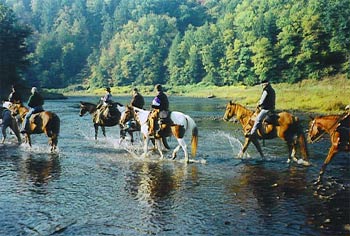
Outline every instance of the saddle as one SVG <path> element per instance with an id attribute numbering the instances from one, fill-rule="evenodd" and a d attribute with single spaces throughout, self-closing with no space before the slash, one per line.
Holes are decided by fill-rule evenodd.
<path id="1" fill-rule="evenodd" d="M 110 119 L 113 120 L 119 120 L 121 114 L 120 113 L 118 109 L 117 110 L 117 105 L 113 103 L 114 104 L 110 104 L 103 106 L 102 106 L 98 109 L 100 109 L 100 115 L 101 113 L 103 117 L 108 120 Z"/>
<path id="2" fill-rule="evenodd" d="M 272 112 L 270 111 L 264 119 L 263 122 L 264 123 L 267 125 L 272 124 L 270 125 L 279 126 L 278 119 L 279 119 L 279 115 L 274 112 Z"/>
<path id="3" fill-rule="evenodd" d="M 38 112 L 37 112 L 33 114 L 32 114 L 29 120 L 29 124 L 31 132 L 34 133 L 36 132 L 36 128 L 38 127 L 42 127 L 43 123 L 42 118 L 41 120 L 40 114 L 42 111 Z"/>
<path id="4" fill-rule="evenodd" d="M 164 111 L 154 110 L 150 113 L 149 122 L 149 135 L 153 135 L 157 138 L 170 136 L 171 134 L 171 128 L 172 122 L 170 118 L 171 111 Z"/>

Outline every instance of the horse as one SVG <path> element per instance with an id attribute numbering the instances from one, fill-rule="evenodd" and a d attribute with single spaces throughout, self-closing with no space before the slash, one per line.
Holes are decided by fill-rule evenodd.
<path id="1" fill-rule="evenodd" d="M 1 113 L 2 117 L 2 131 L 3 137 L 1 141 L 2 145 L 5 141 L 7 136 L 7 134 L 6 130 L 9 126 L 10 128 L 16 136 L 19 144 L 20 142 L 21 144 L 21 138 L 17 122 L 16 118 L 12 116 L 11 111 L 7 109 L 8 107 L 11 103 L 9 102 L 5 102 Z"/>
<path id="2" fill-rule="evenodd" d="M 180 148 L 182 148 L 184 155 L 184 159 L 186 163 L 189 163 L 189 157 L 187 149 L 187 145 L 184 139 L 185 135 L 190 132 L 192 136 L 191 141 L 191 156 L 195 157 L 197 151 L 198 139 L 198 129 L 194 120 L 189 116 L 177 111 L 172 111 L 170 114 L 170 118 L 172 123 L 171 128 L 171 135 L 175 137 L 178 142 L 178 146 L 173 150 L 172 155 L 172 159 L 175 159 Z M 143 156 L 147 157 L 148 145 L 150 139 L 149 130 L 149 120 L 150 111 L 137 108 L 128 105 L 125 111 L 121 118 L 121 123 L 125 123 L 131 119 L 135 118 L 140 125 L 142 133 L 144 137 L 144 150 Z M 160 154 L 160 159 L 164 158 L 161 148 L 161 141 L 164 136 L 162 137 L 154 137 L 157 148 Z"/>
<path id="3" fill-rule="evenodd" d="M 315 184 L 321 183 L 323 175 L 327 166 L 335 155 L 339 152 L 350 152 L 350 116 L 338 115 L 327 115 L 325 116 L 311 117 L 311 120 L 309 124 L 308 138 L 308 142 L 313 143 L 318 141 L 325 133 L 330 135 L 331 146 L 320 170 L 318 178 Z"/>
<path id="4" fill-rule="evenodd" d="M 120 118 L 121 114 L 125 111 L 125 106 L 117 102 L 113 103 L 112 107 L 116 107 L 117 109 L 117 114 L 109 118 L 108 118 L 103 115 L 99 121 L 97 121 L 97 105 L 89 102 L 86 102 L 80 101 L 80 109 L 79 116 L 81 117 L 88 113 L 92 116 L 92 120 L 94 125 L 95 133 L 95 140 L 97 140 L 98 134 L 98 127 L 100 126 L 104 137 L 106 137 L 106 134 L 105 127 L 110 127 L 115 126 L 119 124 L 120 126 L 120 135 L 122 139 L 125 139 L 127 133 L 130 135 L 131 139 L 131 143 L 134 143 L 133 132 L 138 131 L 137 127 L 131 127 L 125 128 L 125 126 L 120 124 Z"/>
<path id="5" fill-rule="evenodd" d="M 264 124 L 262 128 L 258 130 L 258 132 L 256 136 L 245 137 L 245 141 L 242 149 L 239 154 L 239 157 L 243 157 L 244 153 L 247 149 L 251 141 L 263 158 L 264 156 L 258 139 L 272 139 L 278 137 L 286 142 L 289 152 L 287 163 L 290 163 L 292 160 L 298 163 L 306 165 L 310 165 L 308 158 L 308 153 L 306 139 L 299 120 L 298 117 L 294 116 L 287 112 L 280 112 L 277 117 L 275 121 L 270 124 Z M 226 109 L 223 118 L 224 121 L 229 121 L 231 118 L 236 117 L 242 126 L 245 134 L 249 132 L 254 124 L 254 121 L 251 119 L 255 116 L 255 112 L 252 111 L 239 104 L 238 104 L 231 101 L 226 105 Z M 298 142 L 301 154 L 303 159 L 297 159 L 296 156 L 297 151 L 296 148 Z"/>
<path id="6" fill-rule="evenodd" d="M 51 147 L 51 153 L 57 149 L 58 139 L 60 128 L 60 119 L 57 114 L 49 111 L 43 111 L 34 114 L 30 117 L 29 130 L 24 134 L 25 138 L 25 142 L 29 144 L 30 147 L 32 147 L 31 138 L 31 134 L 38 134 L 45 133 L 49 140 L 49 144 Z M 22 104 L 16 104 L 12 103 L 8 108 L 11 112 L 13 116 L 20 115 L 21 120 L 23 121 L 25 116 L 29 110 L 29 109 Z"/>

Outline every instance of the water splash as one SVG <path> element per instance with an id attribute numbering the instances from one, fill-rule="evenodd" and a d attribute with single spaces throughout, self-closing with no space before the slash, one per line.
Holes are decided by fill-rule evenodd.
<path id="1" fill-rule="evenodd" d="M 228 141 L 232 149 L 233 153 L 237 153 L 236 156 L 233 157 L 237 159 L 246 158 L 251 158 L 251 157 L 247 151 L 246 151 L 242 157 L 239 157 L 239 154 L 242 149 L 243 149 L 243 145 L 240 141 L 240 140 L 234 137 L 229 134 L 222 131 L 219 131 L 219 135 L 226 138 Z"/>

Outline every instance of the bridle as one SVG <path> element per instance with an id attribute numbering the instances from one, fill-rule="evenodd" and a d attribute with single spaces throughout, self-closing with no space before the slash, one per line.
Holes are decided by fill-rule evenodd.
<path id="1" fill-rule="evenodd" d="M 311 143 L 314 143 L 318 141 L 327 133 L 328 133 L 332 136 L 334 132 L 333 128 L 337 125 L 342 118 L 342 117 L 341 115 L 329 129 L 322 129 L 322 133 L 317 136 L 314 140 L 311 140 L 311 137 L 310 139 Z M 316 120 L 315 118 L 312 122 L 310 130 L 313 130 L 314 126 L 316 122 Z"/>

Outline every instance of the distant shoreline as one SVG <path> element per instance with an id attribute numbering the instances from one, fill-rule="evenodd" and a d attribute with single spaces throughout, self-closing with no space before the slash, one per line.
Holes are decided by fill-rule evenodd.
<path id="1" fill-rule="evenodd" d="M 327 114 L 337 114 L 343 112 L 346 105 L 350 104 L 350 80 L 346 79 L 345 75 L 340 75 L 333 77 L 324 79 L 319 81 L 315 80 L 304 80 L 295 84 L 271 84 L 276 91 L 277 100 L 276 103 L 276 109 L 281 110 L 298 111 L 310 113 Z M 171 87 L 164 85 L 167 94 L 171 96 L 197 97 L 200 98 L 218 98 L 232 100 L 245 106 L 254 108 L 261 94 L 261 88 L 259 85 L 250 87 L 242 85 L 230 86 L 223 86 L 221 87 L 209 85 L 191 85 Z M 104 93 L 104 88 L 91 90 L 69 91 L 63 92 L 58 90 L 58 93 L 62 93 L 65 97 L 70 96 L 102 96 Z M 112 94 L 116 96 L 131 96 L 132 86 L 112 87 Z M 153 86 L 137 86 L 143 96 L 154 96 Z"/>

